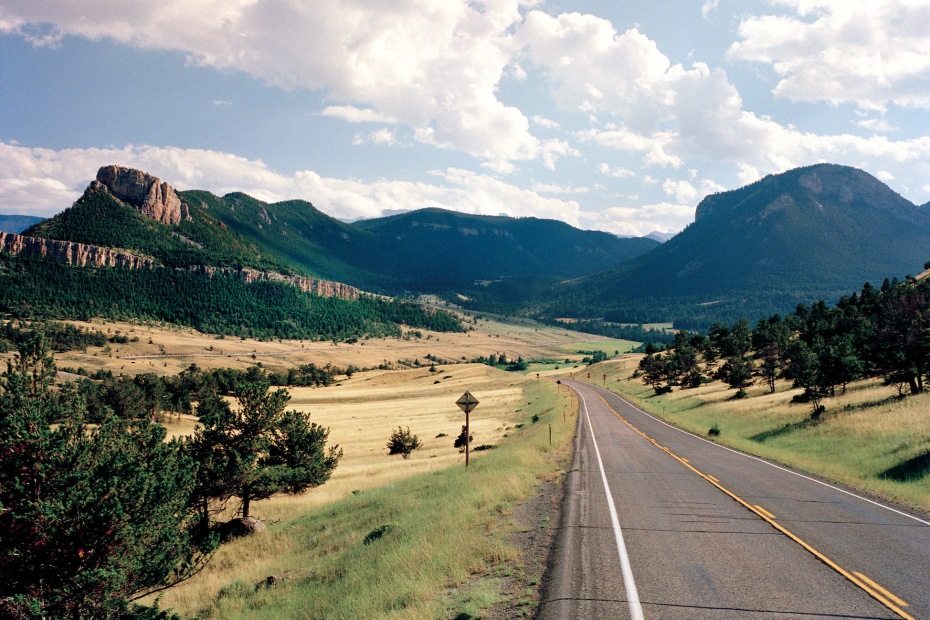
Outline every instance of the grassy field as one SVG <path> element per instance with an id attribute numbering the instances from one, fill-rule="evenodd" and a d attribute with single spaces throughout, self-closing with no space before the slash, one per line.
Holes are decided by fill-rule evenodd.
<path id="1" fill-rule="evenodd" d="M 897 400 L 895 388 L 880 385 L 879 380 L 865 380 L 850 385 L 846 394 L 824 400 L 826 412 L 820 420 L 811 420 L 811 405 L 790 403 L 792 397 L 802 391 L 785 382 L 779 382 L 775 393 L 770 394 L 766 386 L 757 385 L 749 389 L 749 399 L 732 400 L 734 391 L 719 381 L 694 389 L 675 388 L 674 392 L 658 396 L 640 380 L 630 378 L 638 363 L 639 356 L 627 356 L 623 359 L 602 363 L 574 373 L 577 378 L 585 379 L 588 372 L 599 386 L 607 374 L 607 387 L 625 395 L 643 408 L 703 437 L 714 424 L 721 430 L 717 441 L 744 451 L 762 456 L 853 486 L 930 513 L 930 393 Z"/>
<path id="2" fill-rule="evenodd" d="M 626 340 L 605 338 L 601 340 L 590 340 L 561 345 L 560 344 L 559 349 L 569 354 L 590 355 L 586 352 L 595 351 L 601 351 L 610 356 L 627 353 L 637 347 L 641 343 Z"/>
<path id="3" fill-rule="evenodd" d="M 501 566 L 519 566 L 519 554 L 508 539 L 518 525 L 510 516 L 513 505 L 530 494 L 540 478 L 556 479 L 567 465 L 575 418 L 562 416 L 567 391 L 559 395 L 553 382 L 476 365 L 461 365 L 431 373 L 426 370 L 364 373 L 338 387 L 293 390 L 292 407 L 312 412 L 312 419 L 331 428 L 331 441 L 344 446 L 345 454 L 330 482 L 302 496 L 273 498 L 254 505 L 254 514 L 271 524 L 267 533 L 224 545 L 207 569 L 190 582 L 165 593 L 160 604 L 184 615 L 217 618 L 443 618 L 463 613 L 476 614 L 499 600 Z M 472 453 L 472 466 L 466 471 L 463 456 L 451 445 L 465 418 L 454 402 L 468 388 L 481 402 L 472 416 L 474 444 L 496 444 L 496 449 Z M 409 426 L 426 444 L 407 460 L 387 456 L 385 444 L 392 427 Z M 270 575 L 279 580 L 273 589 L 261 586 Z M 191 421 L 183 419 L 176 430 L 187 431 Z M 549 447 L 548 424 L 553 426 L 553 447 Z"/>
<path id="4" fill-rule="evenodd" d="M 223 545 L 207 569 L 186 583 L 161 594 L 160 605 L 186 617 L 237 618 L 443 618 L 465 613 L 475 616 L 504 597 L 503 574 L 520 570 L 520 554 L 511 537 L 518 528 L 537 526 L 517 524 L 512 514 L 515 505 L 532 494 L 540 480 L 557 480 L 567 465 L 575 420 L 567 391 L 559 396 L 549 375 L 581 362 L 582 355 L 571 351 L 590 349 L 593 336 L 506 317 L 462 315 L 471 331 L 461 334 L 410 331 L 404 339 L 372 339 L 349 343 L 221 338 L 178 327 L 97 321 L 75 324 L 110 335 L 128 336 L 130 342 L 55 355 L 59 368 L 112 371 L 116 374 L 175 374 L 193 364 L 205 369 L 225 367 L 244 369 L 259 364 L 272 372 L 307 363 L 374 369 L 342 378 L 327 388 L 291 388 L 288 408 L 309 412 L 313 421 L 330 428 L 330 444 L 341 445 L 345 454 L 329 482 L 299 497 L 281 496 L 253 504 L 252 513 L 269 525 L 267 533 Z M 488 444 L 495 448 L 472 453 L 472 466 L 465 472 L 463 455 L 452 445 L 465 419 L 454 401 L 467 389 L 481 401 L 472 418 L 473 447 Z M 409 427 L 425 444 L 407 460 L 387 455 L 386 443 L 393 428 Z M 510 358 L 553 360 L 519 374 L 465 361 L 502 352 Z M 191 434 L 197 423 L 196 417 L 171 415 L 167 422 L 170 436 Z M 613 352 L 622 344 L 604 339 L 596 341 Z M 274 588 L 261 587 L 271 575 L 278 581 Z M 365 544 L 366 535 L 380 531 L 382 537 Z M 534 600 L 526 599 L 525 612 L 532 616 Z M 554 446 L 549 447 L 548 424 L 553 426 Z M 226 517 L 234 516 L 235 502 L 231 502 Z M 438 358 L 434 373 L 428 366 Z"/>
<path id="5" fill-rule="evenodd" d="M 467 333 L 441 333 L 424 330 L 408 330 L 404 339 L 363 339 L 351 344 L 309 340 L 263 341 L 233 337 L 220 338 L 190 329 L 161 325 L 135 324 L 98 320 L 87 322 L 68 321 L 75 325 L 102 332 L 108 336 L 123 335 L 135 341 L 106 347 L 90 347 L 86 352 L 72 351 L 55 355 L 59 368 L 84 368 L 88 373 L 106 369 L 118 374 L 154 373 L 163 375 L 176 374 L 194 363 L 206 369 L 223 367 L 245 369 L 258 363 L 270 370 L 282 370 L 312 362 L 320 366 L 329 363 L 337 367 L 377 368 L 380 364 L 402 369 L 412 367 L 417 361 L 428 366 L 426 356 L 437 357 L 447 363 L 468 361 L 481 356 L 504 353 L 508 358 L 543 359 L 580 361 L 583 356 L 572 352 L 592 348 L 591 335 L 543 325 L 529 319 L 501 317 L 490 315 L 462 315 L 470 329 Z M 624 341 L 596 340 L 611 351 L 623 349 Z"/>

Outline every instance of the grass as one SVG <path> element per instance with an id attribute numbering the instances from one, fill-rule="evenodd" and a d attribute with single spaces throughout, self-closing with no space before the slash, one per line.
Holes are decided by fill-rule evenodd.
<path id="1" fill-rule="evenodd" d="M 110 345 L 109 354 L 101 347 L 90 347 L 87 352 L 71 351 L 55 355 L 59 367 L 82 368 L 89 372 L 109 370 L 117 374 L 155 373 L 161 375 L 176 374 L 194 363 L 204 369 L 223 368 L 246 369 L 259 363 L 270 371 L 280 371 L 311 362 L 321 366 L 330 363 L 337 367 L 375 368 L 384 363 L 398 364 L 399 360 L 418 361 L 428 366 L 427 354 L 437 356 L 449 362 L 460 362 L 504 352 L 508 358 L 541 359 L 582 359 L 574 351 L 589 348 L 591 335 L 540 324 L 529 319 L 482 315 L 476 326 L 472 316 L 465 317 L 467 327 L 475 329 L 466 333 L 442 333 L 419 330 L 421 338 L 397 339 L 363 339 L 351 344 L 301 340 L 260 340 L 202 334 L 192 329 L 160 324 L 119 322 L 94 319 L 89 322 L 67 321 L 75 325 L 102 332 L 108 336 L 120 334 L 132 338 L 134 342 Z M 623 348 L 612 343 L 609 352 Z"/>
<path id="2" fill-rule="evenodd" d="M 827 412 L 818 420 L 811 420 L 811 405 L 790 403 L 791 397 L 801 392 L 785 382 L 779 382 L 775 393 L 770 394 L 766 386 L 757 385 L 749 389 L 749 399 L 732 400 L 733 391 L 720 381 L 693 389 L 675 388 L 673 392 L 658 396 L 640 380 L 630 378 L 638 362 L 638 355 L 619 360 L 592 366 L 590 372 L 600 385 L 603 373 L 608 375 L 607 387 L 624 394 L 643 408 L 685 429 L 705 437 L 715 424 L 721 432 L 715 441 L 862 489 L 926 512 L 930 510 L 930 392 L 897 400 L 895 388 L 882 386 L 878 380 L 864 380 L 850 385 L 846 394 L 824 400 Z"/>
<path id="3" fill-rule="evenodd" d="M 189 583 L 167 592 L 160 603 L 184 615 L 208 618 L 438 618 L 465 614 L 474 617 L 501 598 L 500 567 L 519 562 L 519 553 L 508 540 L 517 527 L 510 514 L 515 503 L 528 496 L 541 478 L 556 479 L 567 464 L 575 416 L 562 417 L 567 392 L 558 393 L 552 381 L 539 381 L 478 365 L 453 367 L 446 385 L 433 385 L 429 371 L 369 373 L 341 387 L 296 392 L 292 404 L 313 412 L 313 420 L 331 426 L 331 440 L 342 444 L 346 454 L 330 482 L 302 497 L 273 499 L 257 504 L 254 511 L 270 523 L 267 533 L 225 544 L 206 571 Z M 468 471 L 463 467 L 463 456 L 450 446 L 464 419 L 453 403 L 466 386 L 482 401 L 473 416 L 477 443 L 496 443 L 499 448 L 474 454 Z M 428 444 L 406 461 L 386 455 L 385 443 L 392 427 L 407 425 Z M 553 426 L 553 448 L 549 446 L 548 424 Z M 275 586 L 266 587 L 268 576 L 275 576 Z M 532 415 L 540 415 L 540 423 L 531 423 Z M 449 435 L 435 440 L 439 430 Z"/>
<path id="4" fill-rule="evenodd" d="M 604 340 L 585 341 L 562 345 L 558 349 L 568 353 L 582 354 L 583 351 L 586 356 L 588 352 L 598 350 L 603 352 L 609 356 L 613 356 L 616 352 L 623 353 L 627 353 L 639 345 L 641 343 L 620 339 L 602 339 Z"/>

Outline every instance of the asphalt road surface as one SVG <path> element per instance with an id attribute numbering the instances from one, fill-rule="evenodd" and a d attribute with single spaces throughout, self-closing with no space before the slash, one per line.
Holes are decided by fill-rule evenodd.
<path id="1" fill-rule="evenodd" d="M 568 476 L 560 526 L 537 617 L 543 620 L 632 618 L 636 619 L 917 618 L 930 620 L 930 518 L 882 503 L 815 478 L 718 445 L 675 428 L 643 412 L 612 393 L 584 382 L 562 381 L 578 393 L 581 408 L 572 470 Z"/>

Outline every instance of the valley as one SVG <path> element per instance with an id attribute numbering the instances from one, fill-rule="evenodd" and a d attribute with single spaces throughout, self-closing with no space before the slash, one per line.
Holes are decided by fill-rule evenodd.
<path id="1" fill-rule="evenodd" d="M 702 437 L 714 428 L 714 440 L 924 512 L 930 511 L 927 488 L 923 339 L 924 278 L 898 280 L 929 250 L 927 215 L 860 170 L 822 164 L 763 179 L 749 187 L 705 197 L 695 223 L 670 240 L 622 239 L 533 218 L 471 216 L 433 209 L 357 223 L 337 222 L 303 201 L 267 203 L 239 193 L 180 192 L 144 171 L 105 166 L 73 207 L 6 240 L 0 259 L 0 308 L 6 315 L 3 358 L 11 363 L 0 398 L 18 415 L 39 416 L 49 442 L 71 432 L 84 441 L 135 441 L 129 455 L 157 449 L 176 460 L 178 477 L 191 476 L 190 500 L 162 525 L 179 538 L 199 564 L 166 556 L 164 573 L 132 591 L 150 611 L 157 605 L 185 617 L 491 618 L 544 617 L 554 595 L 549 547 L 566 544 L 561 519 L 571 519 L 573 456 L 594 383 Z M 481 402 L 471 418 L 471 467 L 454 444 L 464 420 L 454 401 L 467 390 Z M 215 544 L 215 535 L 248 514 L 268 530 Z M 55 387 L 36 332 L 45 329 L 57 340 Z M 388 438 L 406 431 L 416 437 L 407 458 L 388 455 Z M 10 455 L 36 440 L 12 416 Z M 625 432 L 601 409 L 597 430 L 622 443 Z M 882 287 L 847 285 L 882 275 Z M 24 408 L 20 393 L 30 393 L 40 409 Z M 74 501 L 68 490 L 45 484 L 65 501 Z M 128 594 L 114 594 L 109 604 L 125 607 Z M 330 461 L 309 462 L 326 445 Z M 868 239 L 853 219 L 885 240 Z M 318 451 L 291 451 L 302 440 Z"/>

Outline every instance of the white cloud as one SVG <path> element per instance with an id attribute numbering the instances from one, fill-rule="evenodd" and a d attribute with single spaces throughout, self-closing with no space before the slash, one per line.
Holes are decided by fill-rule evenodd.
<path id="1" fill-rule="evenodd" d="M 556 184 L 547 184 L 537 183 L 532 186 L 531 191 L 542 194 L 583 194 L 587 193 L 591 190 L 586 187 L 563 186 Z"/>
<path id="2" fill-rule="evenodd" d="M 69 149 L 59 151 L 26 147 L 0 142 L 0 201 L 6 213 L 50 216 L 70 206 L 78 198 L 102 165 L 117 164 L 142 169 L 170 183 L 178 189 L 204 189 L 220 195 L 239 190 L 269 203 L 301 197 L 331 216 L 343 218 L 376 217 L 388 210 L 440 207 L 469 213 L 494 215 L 502 213 L 517 217 L 530 216 L 562 220 L 577 227 L 580 208 L 578 202 L 543 196 L 538 192 L 519 188 L 490 176 L 460 169 L 433 172 L 436 183 L 384 180 L 369 182 L 324 177 L 313 171 L 305 169 L 288 176 L 271 170 L 262 162 L 213 151 L 145 146 L 130 146 L 120 149 Z"/>
<path id="3" fill-rule="evenodd" d="M 560 125 L 557 121 L 550 119 L 540 115 L 534 115 L 532 119 L 535 125 L 549 129 L 559 129 Z"/>
<path id="4" fill-rule="evenodd" d="M 520 110 L 497 99 L 498 86 L 512 60 L 512 28 L 521 21 L 521 6 L 533 3 L 528 0 L 408 0 L 391 3 L 332 0 L 324 3 L 260 2 L 253 0 L 139 0 L 132 2 L 74 2 L 70 0 L 43 0 L 0 5 L 0 32 L 23 36 L 37 45 L 54 43 L 69 35 L 95 40 L 110 39 L 132 47 L 183 52 L 192 65 L 238 70 L 281 88 L 322 90 L 333 103 L 324 113 L 354 122 L 391 120 L 411 126 L 423 141 L 442 148 L 452 148 L 487 160 L 531 160 L 543 155 L 542 147 L 529 131 L 529 122 Z M 31 35 L 39 25 L 45 35 Z"/>
<path id="5" fill-rule="evenodd" d="M 393 124 L 397 122 L 393 117 L 383 114 L 371 109 L 362 109 L 352 106 L 327 106 L 321 113 L 322 116 L 340 118 L 351 123 L 364 123 L 368 122 Z"/>
<path id="6" fill-rule="evenodd" d="M 707 19 L 710 14 L 717 10 L 719 6 L 719 0 L 705 0 L 701 8 L 702 18 Z"/>
<path id="7" fill-rule="evenodd" d="M 386 128 L 382 128 L 366 135 L 356 134 L 353 139 L 353 145 L 360 145 L 371 144 L 383 146 L 390 146 L 398 143 L 394 132 Z"/>
<path id="8" fill-rule="evenodd" d="M 900 128 L 888 122 L 887 120 L 879 118 L 869 118 L 856 121 L 856 125 L 873 132 L 882 133 L 893 133 L 899 131 Z"/>
<path id="9" fill-rule="evenodd" d="M 692 221 L 695 208 L 691 206 L 664 202 L 632 207 L 618 206 L 599 211 L 582 211 L 580 218 L 583 224 L 588 227 L 620 235 L 643 236 L 653 231 L 674 232 L 681 230 L 686 223 Z"/>
<path id="10" fill-rule="evenodd" d="M 780 78 L 774 93 L 795 101 L 824 101 L 836 104 L 851 102 L 865 109 L 884 109 L 890 104 L 930 109 L 930 31 L 926 28 L 930 20 L 930 4 L 923 0 L 869 0 L 863 3 L 844 0 L 772 0 L 773 5 L 786 8 L 789 14 L 755 16 L 744 19 L 739 28 L 740 41 L 734 42 L 729 51 L 730 58 L 769 64 Z"/>
<path id="11" fill-rule="evenodd" d="M 670 196 L 674 196 L 681 203 L 689 203 L 695 200 L 698 195 L 698 191 L 692 184 L 687 181 L 681 180 L 677 181 L 667 178 L 663 184 L 663 191 Z"/>
<path id="12" fill-rule="evenodd" d="M 611 168 L 607 163 L 600 163 L 597 170 L 604 175 L 616 178 L 633 178 L 638 174 L 634 171 L 625 167 Z"/>

